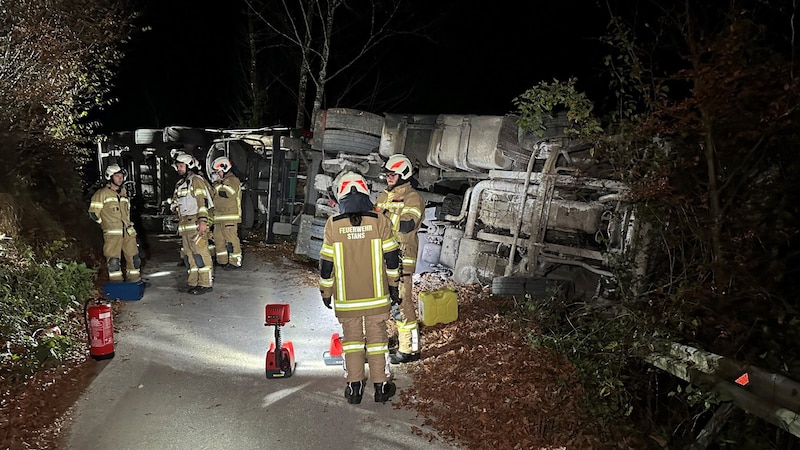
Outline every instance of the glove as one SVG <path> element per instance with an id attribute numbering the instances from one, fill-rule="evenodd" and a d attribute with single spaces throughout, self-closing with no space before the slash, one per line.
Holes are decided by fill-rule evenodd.
<path id="1" fill-rule="evenodd" d="M 331 297 L 324 297 L 323 296 L 322 301 L 326 308 L 331 309 L 332 309 L 331 304 Z"/>
<path id="2" fill-rule="evenodd" d="M 394 305 L 399 305 L 402 303 L 402 299 L 401 299 L 399 294 L 399 290 L 397 286 L 389 286 L 388 288 L 391 300 L 391 304 Z"/>

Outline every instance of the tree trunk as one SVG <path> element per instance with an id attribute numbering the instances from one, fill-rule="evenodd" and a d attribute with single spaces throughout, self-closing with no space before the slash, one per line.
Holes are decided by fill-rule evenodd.
<path id="1" fill-rule="evenodd" d="M 310 71 L 310 57 L 313 29 L 313 8 L 307 3 L 305 21 L 305 33 L 302 48 L 301 63 L 297 97 L 297 106 L 295 124 L 295 128 L 302 129 L 305 124 L 306 101 L 308 86 L 308 82 Z"/>
<path id="2" fill-rule="evenodd" d="M 713 119 L 708 112 L 706 108 L 701 107 L 700 111 L 703 123 L 705 137 L 704 138 L 704 157 L 707 165 L 708 183 L 707 191 L 709 204 L 709 214 L 711 222 L 710 235 L 712 247 L 711 261 L 714 274 L 714 279 L 716 283 L 726 284 L 726 281 L 720 279 L 720 270 L 724 265 L 724 259 L 721 248 L 721 215 L 719 186 L 717 182 L 717 177 L 716 168 L 717 164 L 716 151 L 713 136 Z M 695 80 L 696 85 L 703 83 L 699 80 Z"/>
<path id="3" fill-rule="evenodd" d="M 314 103 L 314 108 L 311 115 L 316 119 L 322 106 L 324 95 L 324 91 L 327 74 L 327 68 L 330 55 L 332 32 L 333 28 L 335 8 L 338 6 L 336 2 L 330 2 L 328 9 L 328 13 L 325 21 L 324 40 L 321 55 L 320 65 L 317 78 L 318 81 Z"/>
<path id="4" fill-rule="evenodd" d="M 251 104 L 250 107 L 251 112 L 250 117 L 246 119 L 247 125 L 255 127 L 260 126 L 263 116 L 257 79 L 258 74 L 257 69 L 257 49 L 255 39 L 255 33 L 254 18 L 252 12 L 248 12 L 247 16 L 248 28 L 248 35 L 249 53 L 250 57 L 248 73 L 249 81 L 249 95 Z"/>

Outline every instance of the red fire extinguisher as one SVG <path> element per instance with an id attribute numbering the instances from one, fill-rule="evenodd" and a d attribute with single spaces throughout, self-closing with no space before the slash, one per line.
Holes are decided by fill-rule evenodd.
<path id="1" fill-rule="evenodd" d="M 84 315 L 87 335 L 89 339 L 91 357 L 96 360 L 110 359 L 114 357 L 114 343 L 112 313 L 111 305 L 102 298 L 88 299 L 84 306 Z M 94 300 L 94 305 L 88 306 Z"/>

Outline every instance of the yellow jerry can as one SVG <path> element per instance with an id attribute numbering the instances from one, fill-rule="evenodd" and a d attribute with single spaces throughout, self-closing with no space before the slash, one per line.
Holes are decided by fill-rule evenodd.
<path id="1" fill-rule="evenodd" d="M 430 326 L 441 323 L 445 324 L 455 321 L 458 315 L 458 307 L 457 294 L 453 289 L 448 287 L 432 291 L 423 291 L 418 294 L 418 309 L 419 321 L 426 326 Z"/>

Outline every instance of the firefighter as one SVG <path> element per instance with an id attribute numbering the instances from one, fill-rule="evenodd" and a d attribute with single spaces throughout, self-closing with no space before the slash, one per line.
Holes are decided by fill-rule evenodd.
<path id="1" fill-rule="evenodd" d="M 411 183 L 413 167 L 409 159 L 400 153 L 391 156 L 384 166 L 384 171 L 388 188 L 377 197 L 376 211 L 381 211 L 390 218 L 395 237 L 399 244 L 402 261 L 400 285 L 401 289 L 400 296 L 403 301 L 399 306 L 400 317 L 396 319 L 398 333 L 399 347 L 397 352 L 391 355 L 391 364 L 399 364 L 420 360 L 420 347 L 417 316 L 415 302 L 412 298 L 412 276 L 415 272 L 418 246 L 417 232 L 421 225 L 425 203 L 423 198 L 414 188 Z"/>
<path id="2" fill-rule="evenodd" d="M 95 192 L 91 198 L 89 212 L 90 217 L 101 226 L 104 238 L 103 253 L 107 261 L 110 282 L 121 282 L 126 279 L 130 282 L 141 281 L 141 275 L 140 271 L 141 263 L 135 229 L 130 218 L 130 203 L 126 190 L 123 185 L 126 175 L 125 171 L 117 164 L 111 164 L 106 168 L 104 176 L 107 181 L 106 185 Z M 126 273 L 124 277 L 120 260 L 124 254 Z"/>
<path id="3" fill-rule="evenodd" d="M 239 269 L 242 265 L 242 251 L 238 234 L 238 226 L 241 222 L 241 182 L 232 170 L 232 164 L 228 157 L 222 156 L 215 159 L 212 163 L 212 170 L 216 178 L 212 185 L 212 190 L 214 206 L 213 233 L 214 247 L 216 251 L 216 260 L 218 265 L 223 266 L 224 270 Z"/>
<path id="4" fill-rule="evenodd" d="M 396 387 L 391 379 L 386 324 L 391 306 L 401 301 L 397 285 L 399 276 L 399 247 L 394 238 L 390 221 L 382 214 L 375 212 L 369 196 L 369 190 L 363 177 L 353 172 L 349 172 L 338 178 L 335 195 L 339 203 L 339 214 L 328 219 L 325 226 L 323 244 L 320 254 L 320 290 L 324 306 L 331 310 L 331 304 L 343 329 L 342 348 L 344 359 L 345 377 L 347 381 L 344 395 L 350 405 L 361 403 L 366 379 L 364 366 L 365 358 L 369 366 L 369 375 L 374 384 L 374 402 L 386 402 L 396 393 Z"/>
<path id="5" fill-rule="evenodd" d="M 179 220 L 178 231 L 182 239 L 182 251 L 184 262 L 188 269 L 188 292 L 193 295 L 200 295 L 212 291 L 213 269 L 213 262 L 208 247 L 207 235 L 209 230 L 209 211 L 213 206 L 213 202 L 208 184 L 197 172 L 199 165 L 194 157 L 185 153 L 178 153 L 175 157 L 174 166 L 180 177 L 173 194 L 172 203 Z"/>

